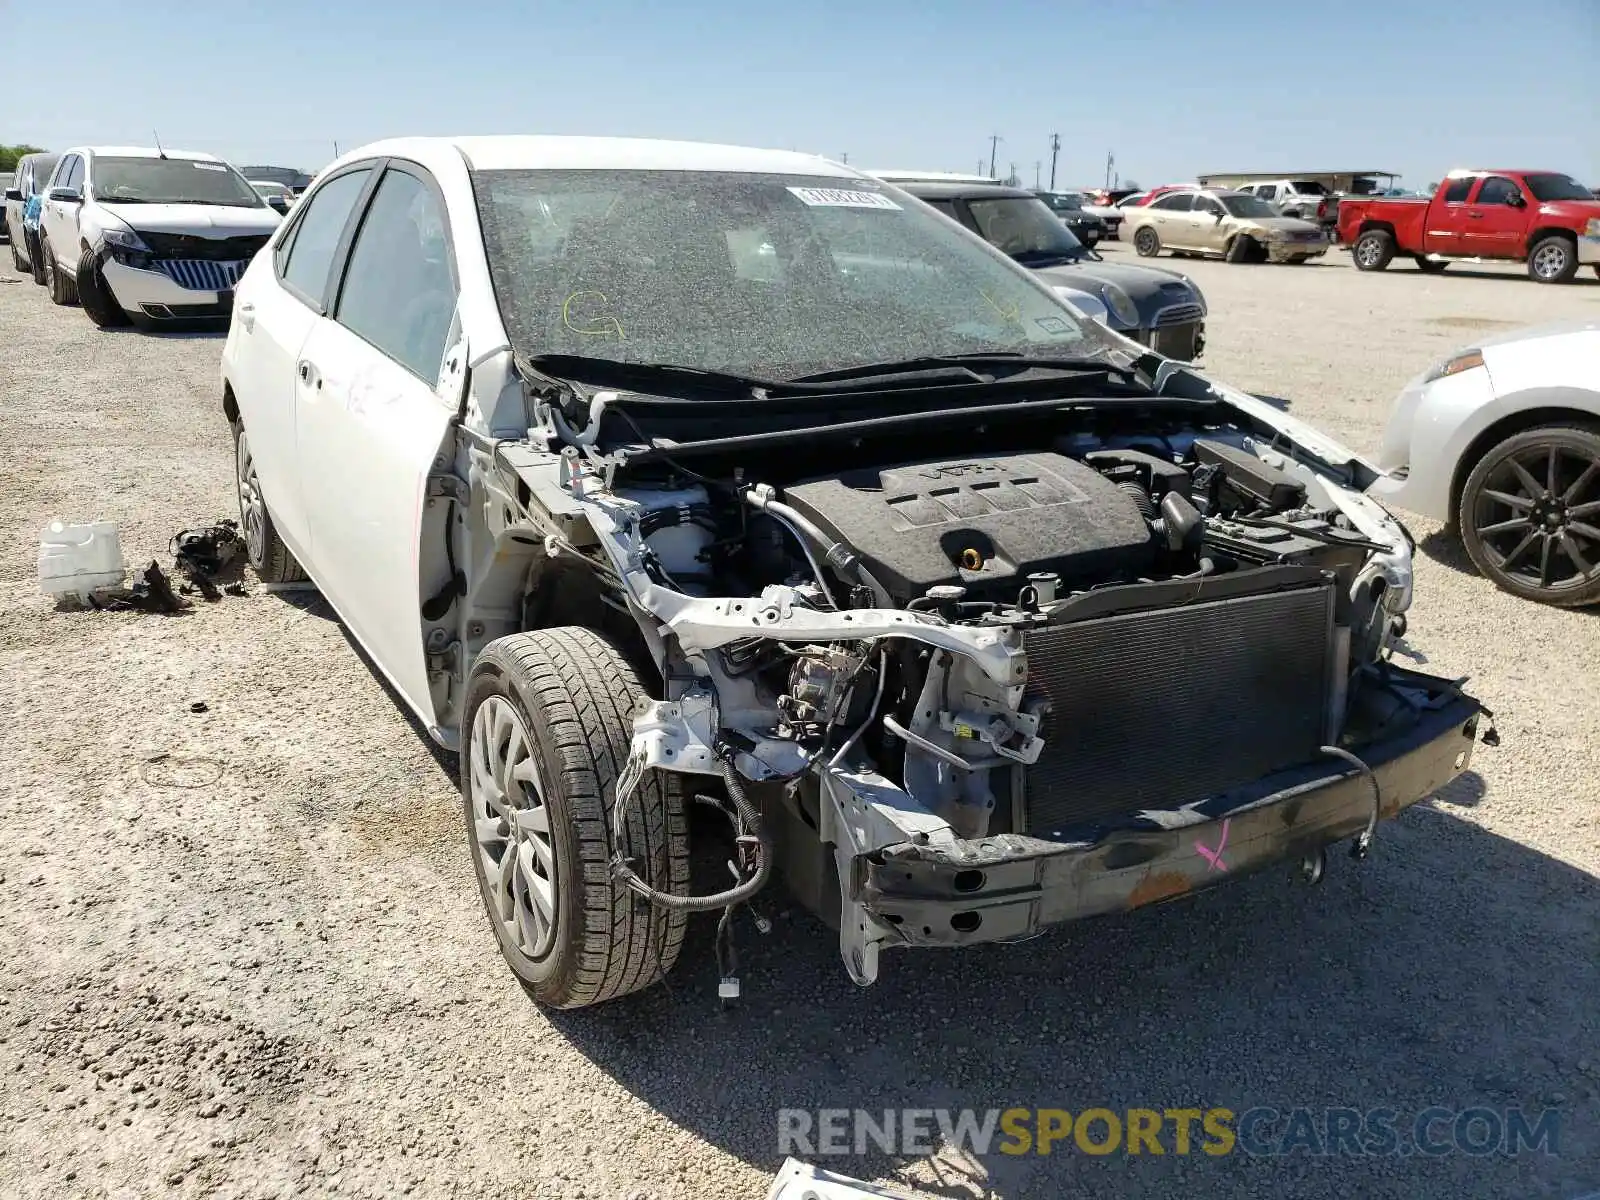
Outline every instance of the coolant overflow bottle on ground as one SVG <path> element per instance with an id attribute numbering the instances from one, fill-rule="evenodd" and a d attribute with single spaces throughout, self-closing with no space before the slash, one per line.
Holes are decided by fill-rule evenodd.
<path id="1" fill-rule="evenodd" d="M 46 593 L 59 599 L 71 598 L 86 604 L 91 593 L 120 586 L 126 575 L 116 524 L 109 522 L 72 525 L 58 519 L 52 521 L 41 536 L 38 563 L 41 588 Z"/>

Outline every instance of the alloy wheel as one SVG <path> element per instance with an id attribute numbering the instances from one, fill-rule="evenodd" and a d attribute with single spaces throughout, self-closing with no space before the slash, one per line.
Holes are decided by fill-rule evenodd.
<path id="1" fill-rule="evenodd" d="M 1375 238 L 1365 237 L 1360 240 L 1355 249 L 1355 255 L 1359 263 L 1364 266 L 1370 267 L 1376 264 L 1380 255 L 1379 241 Z"/>
<path id="2" fill-rule="evenodd" d="M 480 857 L 494 918 L 503 926 L 508 942 L 530 959 L 541 959 L 551 950 L 559 920 L 555 851 L 544 787 L 525 724 L 516 707 L 504 696 L 491 695 L 482 702 L 474 717 L 469 748 L 470 792 L 473 849 Z"/>
<path id="3" fill-rule="evenodd" d="M 1535 251 L 1531 265 L 1535 274 L 1541 279 L 1555 279 L 1561 274 L 1567 264 L 1567 250 L 1558 239 L 1551 239 Z"/>
<path id="4" fill-rule="evenodd" d="M 240 429 L 236 446 L 236 473 L 240 516 L 250 562 L 254 565 L 260 565 L 265 559 L 267 511 L 265 500 L 261 492 L 246 433 Z"/>
<path id="5" fill-rule="evenodd" d="M 1555 596 L 1600 581 L 1600 458 L 1571 446 L 1550 443 L 1525 446 L 1510 453 L 1490 470 L 1472 502 L 1472 524 L 1491 565 L 1503 575 L 1525 588 Z"/>

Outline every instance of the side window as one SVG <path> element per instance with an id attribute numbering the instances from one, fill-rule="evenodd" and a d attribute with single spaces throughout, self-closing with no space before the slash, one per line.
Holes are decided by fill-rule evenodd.
<path id="1" fill-rule="evenodd" d="M 350 255 L 334 319 L 431 384 L 438 374 L 457 301 L 444 214 L 435 193 L 418 177 L 392 168 L 384 174 L 363 220 Z"/>
<path id="2" fill-rule="evenodd" d="M 74 156 L 70 172 L 63 186 L 82 189 L 85 183 L 86 165 L 86 160 L 81 157 Z"/>
<path id="3" fill-rule="evenodd" d="M 1277 189 L 1276 185 L 1269 184 L 1261 185 L 1255 192 L 1256 196 L 1263 200 L 1270 201 L 1276 198 L 1277 193 Z"/>
<path id="4" fill-rule="evenodd" d="M 1225 216 L 1223 206 L 1217 201 L 1209 197 L 1202 196 L 1195 198 L 1194 211 L 1219 217 Z"/>
<path id="5" fill-rule="evenodd" d="M 1445 191 L 1443 198 L 1445 203 L 1465 203 L 1475 181 L 1472 175 L 1451 180 Z"/>
<path id="6" fill-rule="evenodd" d="M 48 184 L 49 188 L 70 186 L 69 179 L 78 160 L 76 156 L 67 156 L 59 162 Z"/>
<path id="7" fill-rule="evenodd" d="M 1163 196 L 1156 199 L 1149 207 L 1166 211 L 1184 212 L 1191 211 L 1195 196 L 1191 193 L 1177 193 Z"/>
<path id="8" fill-rule="evenodd" d="M 1485 205 L 1505 205 L 1513 203 L 1521 197 L 1521 191 L 1514 182 L 1503 177 L 1493 176 L 1484 179 L 1478 194 L 1477 203 Z"/>
<path id="9" fill-rule="evenodd" d="M 959 220 L 953 200 L 930 200 L 926 202 L 943 215 L 953 220 Z"/>
<path id="10" fill-rule="evenodd" d="M 370 175 L 370 167 L 331 179 L 305 201 L 295 227 L 277 249 L 277 269 L 284 283 L 313 303 L 320 304 L 326 288 L 331 265 L 347 220 Z"/>

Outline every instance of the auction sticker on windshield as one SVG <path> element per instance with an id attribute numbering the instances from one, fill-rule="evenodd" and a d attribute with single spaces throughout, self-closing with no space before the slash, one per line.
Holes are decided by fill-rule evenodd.
<path id="1" fill-rule="evenodd" d="M 871 192 L 809 187 L 791 187 L 786 189 L 808 206 L 819 207 L 840 207 L 900 210 L 900 206 L 888 197 Z"/>

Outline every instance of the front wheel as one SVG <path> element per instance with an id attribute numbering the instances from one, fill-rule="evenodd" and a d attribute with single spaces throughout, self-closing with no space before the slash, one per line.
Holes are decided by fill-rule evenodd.
<path id="1" fill-rule="evenodd" d="M 41 286 L 45 285 L 47 281 L 45 266 L 40 237 L 37 232 L 25 231 L 26 244 L 28 252 L 31 276 L 35 284 Z"/>
<path id="2" fill-rule="evenodd" d="M 1464 546 L 1477 568 L 1501 589 L 1519 597 L 1561 607 L 1580 607 L 1600 602 L 1600 432 L 1571 426 L 1546 426 L 1517 433 L 1490 449 L 1471 471 L 1464 485 L 1457 515 Z"/>
<path id="3" fill-rule="evenodd" d="M 27 269 L 18 246 L 18 239 L 13 235 L 9 240 L 11 257 L 14 270 L 21 274 Z"/>
<path id="4" fill-rule="evenodd" d="M 1396 251 L 1394 237 L 1385 230 L 1369 230 L 1359 235 L 1352 248 L 1352 258 L 1357 269 L 1365 271 L 1382 271 L 1391 263 Z"/>
<path id="5" fill-rule="evenodd" d="M 69 306 L 77 300 L 75 283 L 63 270 L 48 240 L 41 238 L 42 246 L 45 263 L 46 280 L 52 302 L 60 306 Z"/>
<path id="6" fill-rule="evenodd" d="M 1151 226 L 1143 226 L 1134 234 L 1134 246 L 1137 253 L 1144 257 L 1154 257 L 1159 254 L 1161 247 L 1159 236 Z"/>
<path id="7" fill-rule="evenodd" d="M 1530 277 L 1541 283 L 1566 283 L 1573 279 L 1579 267 L 1575 244 L 1570 238 L 1560 235 L 1550 235 L 1537 242 L 1530 252 L 1527 265 Z"/>
<path id="8" fill-rule="evenodd" d="M 80 257 L 76 272 L 76 287 L 81 305 L 85 313 L 96 326 L 102 328 L 120 327 L 128 324 L 128 315 L 120 306 L 107 286 L 99 263 L 93 251 L 86 248 Z"/>
<path id="9" fill-rule="evenodd" d="M 307 580 L 306 573 L 277 533 L 264 497 L 243 422 L 234 425 L 236 448 L 236 487 L 239 504 L 240 522 L 244 534 L 249 564 L 262 582 L 272 584 L 298 583 Z"/>
<path id="10" fill-rule="evenodd" d="M 613 836 L 621 835 L 620 852 L 651 887 L 673 895 L 689 894 L 688 833 L 681 795 L 670 776 L 650 770 L 630 789 L 620 820 L 615 810 L 619 781 L 629 760 L 634 709 L 647 693 L 629 664 L 613 645 L 593 631 L 569 626 L 495 639 L 478 655 L 467 684 L 461 760 L 461 788 L 469 844 L 481 895 L 503 957 L 535 1001 L 566 1010 L 598 1004 L 650 986 L 664 977 L 678 958 L 686 926 L 686 912 L 657 906 L 635 896 L 616 879 L 611 867 Z"/>

